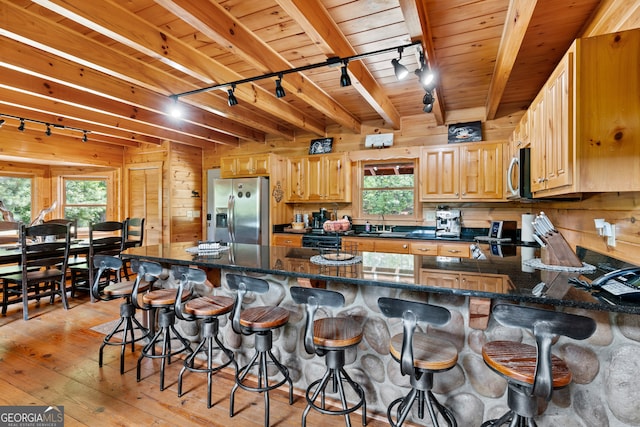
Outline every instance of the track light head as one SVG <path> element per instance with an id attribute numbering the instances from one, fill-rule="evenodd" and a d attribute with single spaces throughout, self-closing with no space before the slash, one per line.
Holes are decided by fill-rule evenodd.
<path id="1" fill-rule="evenodd" d="M 347 70 L 348 61 L 346 60 L 345 60 L 341 69 L 340 86 L 342 87 L 346 87 L 351 85 L 350 75 L 349 77 Z"/>
<path id="2" fill-rule="evenodd" d="M 391 62 L 393 66 L 395 75 L 398 81 L 399 80 L 403 80 L 409 73 L 408 69 L 404 66 L 405 65 L 400 64 L 399 59 L 398 59 L 393 58 Z"/>
<path id="3" fill-rule="evenodd" d="M 278 77 L 278 79 L 276 81 L 276 85 L 275 94 L 277 98 L 281 98 L 287 95 L 281 83 L 283 75 L 281 73 Z"/>
<path id="4" fill-rule="evenodd" d="M 45 133 L 47 136 L 51 136 L 51 126 L 48 122 L 46 125 L 46 129 Z"/>
<path id="5" fill-rule="evenodd" d="M 433 108 L 434 101 L 435 101 L 432 93 L 429 89 L 425 94 L 423 98 L 423 102 L 424 106 L 423 108 L 423 112 L 427 113 L 431 113 Z"/>
<path id="6" fill-rule="evenodd" d="M 25 129 L 25 120 L 24 118 L 20 118 L 20 124 L 17 129 L 19 130 L 17 131 L 23 132 Z"/>
<path id="7" fill-rule="evenodd" d="M 0 127 L 2 127 L 4 125 L 5 121 L 5 120 L 0 118 Z"/>
<path id="8" fill-rule="evenodd" d="M 180 118 L 182 115 L 182 109 L 181 109 L 179 104 L 178 103 L 178 97 L 174 96 L 170 96 L 173 100 L 173 102 L 171 106 L 170 105 L 170 110 L 169 112 L 172 117 L 176 118 Z"/>
<path id="9" fill-rule="evenodd" d="M 238 100 L 236 98 L 234 94 L 235 88 L 235 84 L 233 84 L 230 89 L 227 90 L 228 94 L 228 104 L 229 106 L 233 106 L 238 104 Z"/>
<path id="10" fill-rule="evenodd" d="M 82 142 L 84 143 L 88 141 L 87 131 L 86 130 L 84 131 L 83 132 Z"/>

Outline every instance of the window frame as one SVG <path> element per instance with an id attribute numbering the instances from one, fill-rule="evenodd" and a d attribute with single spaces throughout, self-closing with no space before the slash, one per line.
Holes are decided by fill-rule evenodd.
<path id="1" fill-rule="evenodd" d="M 15 172 L 3 170 L 0 174 L 0 177 L 13 178 L 28 179 L 31 181 L 30 198 L 30 218 L 23 219 L 15 218 L 16 221 L 20 221 L 28 225 L 33 219 L 34 213 L 34 209 L 36 197 L 35 198 L 37 187 L 37 178 L 36 174 L 30 173 Z"/>
<path id="2" fill-rule="evenodd" d="M 374 164 L 388 164 L 409 163 L 413 164 L 414 177 L 413 190 L 413 215 L 384 214 L 384 224 L 414 224 L 422 220 L 422 213 L 419 190 L 419 167 L 418 158 L 374 159 L 358 160 L 356 163 L 356 173 L 357 179 L 355 183 L 356 191 L 353 193 L 358 196 L 353 199 L 354 217 L 364 221 L 369 221 L 376 223 L 383 221 L 381 215 L 377 214 L 373 215 L 364 213 L 363 201 L 362 197 L 365 190 L 364 186 L 365 170 L 366 165 Z"/>

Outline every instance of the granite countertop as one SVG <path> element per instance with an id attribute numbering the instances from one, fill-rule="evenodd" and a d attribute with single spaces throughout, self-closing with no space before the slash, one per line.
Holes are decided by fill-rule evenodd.
<path id="1" fill-rule="evenodd" d="M 196 242 L 187 242 L 131 248 L 123 252 L 123 257 L 146 259 L 167 264 L 179 264 L 265 274 L 281 275 L 290 277 L 340 282 L 366 286 L 381 286 L 414 291 L 439 293 L 599 310 L 640 314 L 640 303 L 613 298 L 600 292 L 587 289 L 574 279 L 592 279 L 614 268 L 620 268 L 628 265 L 597 253 L 578 249 L 578 254 L 583 261 L 598 268 L 595 272 L 586 273 L 541 270 L 527 266 L 523 261 L 540 257 L 538 248 L 513 245 L 503 245 L 498 252 L 487 244 L 476 244 L 482 253 L 482 259 L 453 258 L 415 255 L 364 252 L 356 254 L 362 259 L 355 263 L 333 263 L 326 265 L 311 262 L 311 258 L 319 254 L 318 249 L 242 244 L 230 244 L 228 250 L 202 255 L 193 252 Z M 453 275 L 454 281 L 438 280 L 443 275 Z M 456 283 L 449 286 L 445 283 Z"/>

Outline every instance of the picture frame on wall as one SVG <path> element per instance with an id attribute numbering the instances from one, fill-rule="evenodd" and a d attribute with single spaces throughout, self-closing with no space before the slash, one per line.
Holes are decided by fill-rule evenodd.
<path id="1" fill-rule="evenodd" d="M 316 139 L 311 140 L 309 148 L 309 154 L 319 154 L 330 153 L 332 150 L 333 137 L 328 138 L 324 138 Z"/>
<path id="2" fill-rule="evenodd" d="M 449 125 L 448 130 L 448 143 L 452 143 L 475 142 L 482 141 L 482 134 L 481 121 L 473 121 L 475 122 L 470 122 L 454 124 Z"/>

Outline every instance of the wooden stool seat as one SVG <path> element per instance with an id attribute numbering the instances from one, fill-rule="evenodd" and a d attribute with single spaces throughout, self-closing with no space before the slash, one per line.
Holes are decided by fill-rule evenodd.
<path id="1" fill-rule="evenodd" d="M 350 318 L 340 317 L 326 318 L 315 320 L 313 326 L 313 339 L 316 346 L 324 348 L 343 348 L 352 346 L 361 342 L 363 335 L 363 328 L 359 323 Z"/>
<path id="2" fill-rule="evenodd" d="M 242 310 L 240 318 L 240 324 L 242 327 L 251 329 L 257 331 L 274 329 L 284 325 L 288 322 L 290 314 L 289 310 L 276 306 L 261 306 L 257 307 L 250 307 Z"/>
<path id="3" fill-rule="evenodd" d="M 455 346 L 450 342 L 446 340 L 432 337 L 420 332 L 415 332 L 413 338 L 413 347 L 414 367 L 418 369 L 433 371 L 447 370 L 453 367 L 457 363 L 458 357 L 458 352 Z M 390 346 L 390 352 L 396 361 L 400 361 L 402 352 L 403 334 L 398 334 L 391 339 Z"/>
<path id="4" fill-rule="evenodd" d="M 229 312 L 233 309 L 235 302 L 233 298 L 224 296 L 203 296 L 188 301 L 184 307 L 184 312 L 190 315 L 200 317 L 207 317 L 218 316 Z"/>
<path id="5" fill-rule="evenodd" d="M 158 289 L 142 295 L 142 301 L 143 303 L 152 307 L 160 307 L 171 306 L 175 304 L 178 289 Z M 188 290 L 185 290 L 182 296 L 182 301 L 188 300 L 192 293 Z"/>
<path id="6" fill-rule="evenodd" d="M 535 375 L 537 355 L 537 350 L 535 346 L 526 344 L 508 341 L 493 341 L 484 345 L 482 353 L 485 363 L 496 372 L 513 380 L 529 385 L 533 385 Z M 567 364 L 560 358 L 552 354 L 551 356 L 552 374 L 552 384 L 553 388 L 559 388 L 567 386 L 571 382 L 572 376 Z"/>
<path id="7" fill-rule="evenodd" d="M 132 294 L 135 283 L 135 281 L 131 280 L 127 280 L 127 281 L 111 283 L 103 289 L 103 294 L 110 297 L 124 297 L 129 296 Z M 138 287 L 140 290 L 145 291 L 148 289 L 148 285 L 149 284 L 145 283 Z"/>

